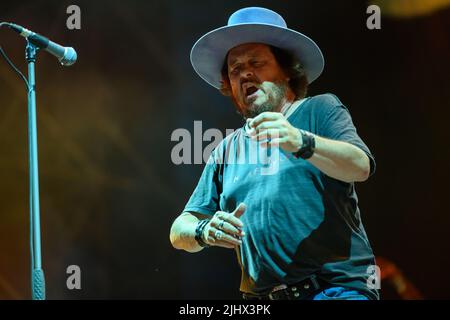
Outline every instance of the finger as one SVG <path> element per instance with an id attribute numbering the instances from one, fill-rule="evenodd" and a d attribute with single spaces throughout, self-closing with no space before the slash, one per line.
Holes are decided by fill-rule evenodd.
<path id="1" fill-rule="evenodd" d="M 216 227 L 220 224 L 220 220 L 224 220 L 232 225 L 237 228 L 240 229 L 243 227 L 243 223 L 242 222 L 239 218 L 234 216 L 233 213 L 223 212 L 219 212 L 217 215 L 217 219 L 213 218 L 212 222 L 213 222 Z"/>
<path id="2" fill-rule="evenodd" d="M 210 233 L 208 235 L 207 243 L 212 246 L 217 246 L 227 248 L 233 248 L 236 246 L 232 244 L 224 241 L 215 239 L 214 235 Z"/>
<path id="3" fill-rule="evenodd" d="M 225 242 L 234 246 L 242 244 L 242 241 L 239 239 L 235 237 L 230 235 L 225 232 L 214 227 L 211 227 L 210 231 L 209 229 L 209 235 L 214 239 L 213 242 L 215 244 L 218 242 Z M 220 238 L 216 237 L 216 233 L 219 231 L 221 232 L 221 236 Z"/>
<path id="4" fill-rule="evenodd" d="M 240 222 L 240 220 L 232 216 L 228 213 L 224 213 L 224 215 L 211 220 L 211 225 L 217 229 L 222 230 L 229 234 L 238 236 L 242 236 L 242 232 L 239 226 L 235 226 L 229 222 L 227 222 L 227 218 L 229 221 L 231 217 L 232 218 L 238 220 L 235 222 Z"/>
<path id="5" fill-rule="evenodd" d="M 277 120 L 275 121 L 266 121 L 259 124 L 254 130 L 258 133 L 261 131 L 268 129 L 281 129 L 282 125 L 282 122 Z"/>
<path id="6" fill-rule="evenodd" d="M 222 238 L 219 240 L 225 242 L 234 246 L 238 246 L 242 244 L 242 240 L 240 240 L 240 239 L 230 235 L 226 233 L 223 233 Z"/>
<path id="7" fill-rule="evenodd" d="M 277 138 L 269 141 L 264 141 L 260 143 L 260 147 L 264 148 L 273 147 L 279 147 L 279 145 L 286 142 L 287 140 L 287 138 L 285 137 L 281 138 Z"/>
<path id="8" fill-rule="evenodd" d="M 232 216 L 237 217 L 235 218 L 240 218 L 244 213 L 246 209 L 246 205 L 244 203 L 240 203 L 238 207 L 232 212 Z M 242 225 L 242 222 L 241 223 Z"/>
<path id="9" fill-rule="evenodd" d="M 276 139 L 277 138 L 285 135 L 284 129 L 267 129 L 269 130 L 264 130 L 256 135 L 252 136 L 251 135 L 251 139 L 256 140 L 272 139 Z"/>
<path id="10" fill-rule="evenodd" d="M 235 227 L 231 224 L 227 222 L 224 222 L 222 228 L 218 228 L 220 229 L 231 235 L 236 236 L 242 236 L 243 231 L 242 230 Z"/>
<path id="11" fill-rule="evenodd" d="M 281 113 L 273 112 L 264 112 L 260 114 L 252 120 L 249 122 L 250 127 L 255 128 L 261 123 L 265 121 L 272 121 L 280 119 L 280 118 L 282 115 Z"/>

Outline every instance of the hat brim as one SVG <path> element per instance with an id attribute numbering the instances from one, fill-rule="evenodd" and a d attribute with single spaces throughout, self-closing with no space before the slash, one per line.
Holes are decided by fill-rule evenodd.
<path id="1" fill-rule="evenodd" d="M 210 31 L 199 39 L 192 48 L 190 58 L 192 66 L 199 76 L 215 88 L 220 89 L 221 85 L 221 71 L 226 56 L 229 50 L 239 45 L 246 43 L 262 43 L 274 46 L 288 51 L 298 58 L 305 71 L 308 82 L 309 84 L 319 77 L 324 67 L 324 60 L 323 55 L 320 49 L 314 41 L 305 35 L 294 30 L 267 24 L 261 24 L 249 23 L 230 26 L 226 26 Z"/>

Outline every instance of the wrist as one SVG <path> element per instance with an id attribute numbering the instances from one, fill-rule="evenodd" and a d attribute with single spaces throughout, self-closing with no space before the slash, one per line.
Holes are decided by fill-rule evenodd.
<path id="1" fill-rule="evenodd" d="M 300 146 L 298 150 L 292 154 L 297 158 L 307 159 L 311 158 L 314 153 L 316 144 L 315 142 L 315 138 L 313 134 L 307 131 L 300 129 L 299 128 L 300 138 Z"/>
<path id="2" fill-rule="evenodd" d="M 203 220 L 199 220 L 196 227 L 195 232 L 195 239 L 198 245 L 204 248 L 205 247 L 209 247 L 209 245 L 206 240 L 205 237 L 205 230 L 209 222 L 208 218 Z"/>

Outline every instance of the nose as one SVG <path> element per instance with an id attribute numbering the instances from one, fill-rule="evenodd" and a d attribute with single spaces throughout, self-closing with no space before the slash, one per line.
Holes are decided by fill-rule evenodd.
<path id="1" fill-rule="evenodd" d="M 254 77 L 254 73 L 252 69 L 248 67 L 247 68 L 243 68 L 243 70 L 241 72 L 241 80 L 246 80 L 255 78 Z"/>
<path id="2" fill-rule="evenodd" d="M 249 69 L 248 69 L 244 71 L 244 77 L 249 78 L 253 77 L 254 74 L 252 73 L 254 72 Z"/>

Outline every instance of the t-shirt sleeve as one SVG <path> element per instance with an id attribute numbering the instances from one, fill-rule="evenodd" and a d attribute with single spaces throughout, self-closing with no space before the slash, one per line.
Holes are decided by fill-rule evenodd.
<path id="1" fill-rule="evenodd" d="M 205 166 L 197 185 L 184 209 L 184 212 L 195 212 L 208 215 L 214 215 L 219 209 L 219 202 L 222 182 L 221 173 L 221 165 L 216 160 L 217 149 L 211 153 L 208 161 Z"/>
<path id="2" fill-rule="evenodd" d="M 374 157 L 369 149 L 357 133 L 356 127 L 354 125 L 349 110 L 336 98 L 334 99 L 338 103 L 329 104 L 324 110 L 324 116 L 323 116 L 319 126 L 319 135 L 329 139 L 347 142 L 359 148 L 365 152 L 369 158 L 370 162 L 370 176 L 376 171 L 376 163 Z"/>

